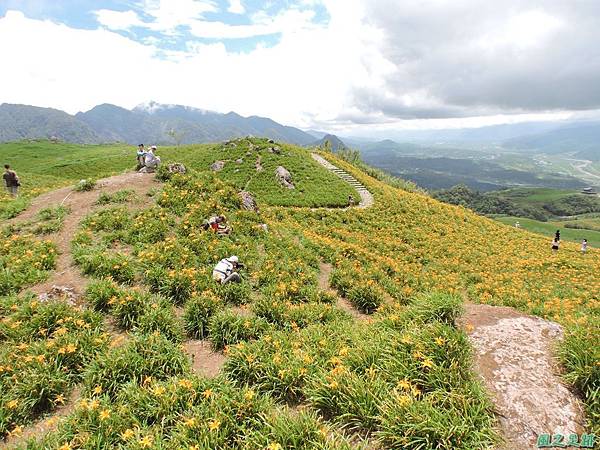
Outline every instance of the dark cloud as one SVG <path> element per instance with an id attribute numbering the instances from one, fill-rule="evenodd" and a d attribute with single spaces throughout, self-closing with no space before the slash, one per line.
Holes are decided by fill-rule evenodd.
<path id="1" fill-rule="evenodd" d="M 368 115 L 377 113 L 396 118 L 442 118 L 566 110 L 600 109 L 600 1 L 590 0 L 505 0 L 501 1 L 459 0 L 452 1 L 428 0 L 368 0 L 366 20 L 384 32 L 383 55 L 394 65 L 394 70 L 385 80 L 384 89 L 354 89 L 352 104 Z"/>

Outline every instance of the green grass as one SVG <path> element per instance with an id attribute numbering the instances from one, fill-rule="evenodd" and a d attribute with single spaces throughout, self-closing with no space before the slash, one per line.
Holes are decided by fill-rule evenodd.
<path id="1" fill-rule="evenodd" d="M 161 147 L 157 153 L 165 164 L 184 161 L 189 167 L 202 171 L 208 170 L 211 164 L 218 160 L 227 161 L 219 177 L 231 183 L 239 190 L 246 189 L 254 194 L 259 202 L 268 205 L 291 206 L 346 206 L 349 194 L 358 199 L 358 194 L 348 185 L 313 161 L 307 150 L 285 144 L 269 144 L 265 139 L 255 139 L 251 142 L 246 139 L 239 139 L 232 145 L 212 144 L 177 147 Z M 0 219 L 13 218 L 26 208 L 30 199 L 41 193 L 63 186 L 74 185 L 83 179 L 97 179 L 135 169 L 135 147 L 120 144 L 106 145 L 53 144 L 48 141 L 37 141 L 0 144 L 0 162 L 9 164 L 18 172 L 22 185 L 19 198 L 15 200 L 2 191 L 0 195 Z M 275 179 L 274 172 L 277 165 L 284 165 L 291 173 L 297 189 L 289 190 L 279 186 Z M 270 153 L 268 148 L 275 145 L 281 148 L 281 155 Z M 262 172 L 257 172 L 255 166 L 257 156 L 261 156 Z M 235 163 L 241 158 L 243 163 Z"/>
<path id="2" fill-rule="evenodd" d="M 508 216 L 509 217 L 496 217 L 498 221 L 511 226 L 514 228 L 514 224 L 518 221 L 523 229 L 542 235 L 547 236 L 549 246 L 556 230 L 559 229 L 561 234 L 561 239 L 580 243 L 583 239 L 587 239 L 590 247 L 600 248 L 600 231 L 595 231 L 583 229 L 574 229 L 565 227 L 565 222 L 542 222 L 531 219 Z M 511 230 L 515 233 L 519 230 Z"/>

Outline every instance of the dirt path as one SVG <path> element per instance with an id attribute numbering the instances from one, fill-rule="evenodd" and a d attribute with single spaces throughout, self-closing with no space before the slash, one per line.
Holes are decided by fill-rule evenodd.
<path id="1" fill-rule="evenodd" d="M 362 209 L 371 207 L 374 203 L 373 195 L 368 190 L 368 189 L 352 176 L 345 171 L 339 168 L 328 161 L 326 159 L 315 153 L 311 153 L 312 158 L 324 167 L 352 186 L 359 194 L 361 199 L 359 203 L 356 207 Z"/>
<path id="2" fill-rule="evenodd" d="M 149 198 L 146 194 L 155 183 L 153 174 L 143 174 L 132 172 L 99 180 L 95 190 L 87 192 L 74 192 L 71 186 L 44 194 L 34 199 L 30 207 L 16 218 L 13 223 L 33 219 L 43 208 L 62 205 L 70 209 L 70 213 L 66 216 L 61 231 L 48 237 L 58 246 L 58 256 L 55 270 L 47 281 L 26 289 L 37 294 L 45 293 L 51 290 L 53 286 L 63 286 L 72 289 L 76 299 L 80 297 L 83 293 L 87 284 L 87 279 L 83 277 L 74 264 L 70 249 L 71 241 L 77 230 L 82 219 L 96 208 L 96 200 L 101 192 L 110 193 L 125 189 L 134 191 L 143 202 L 148 202 Z"/>
<path id="3" fill-rule="evenodd" d="M 369 315 L 362 313 L 351 304 L 351 302 L 344 298 L 337 296 L 337 293 L 330 287 L 329 279 L 333 268 L 331 264 L 322 262 L 321 261 L 319 269 L 318 286 L 321 290 L 335 294 L 337 297 L 337 306 L 341 309 L 348 313 L 356 320 L 369 320 Z"/>
<path id="4" fill-rule="evenodd" d="M 207 340 L 192 340 L 186 341 L 183 345 L 186 352 L 190 357 L 192 362 L 192 370 L 197 374 L 203 375 L 210 378 L 216 377 L 220 372 L 226 360 L 226 356 L 219 352 L 215 352 L 212 350 L 210 342 Z"/>
<path id="5" fill-rule="evenodd" d="M 475 371 L 480 375 L 492 397 L 506 444 L 502 449 L 521 450 L 536 448 L 537 436 L 544 433 L 559 433 L 567 436 L 571 433 L 582 433 L 584 420 L 582 405 L 578 398 L 563 385 L 553 353 L 554 346 L 562 336 L 562 329 L 558 324 L 521 313 L 511 308 L 467 304 L 465 314 L 460 322 L 468 334 L 475 351 Z"/>

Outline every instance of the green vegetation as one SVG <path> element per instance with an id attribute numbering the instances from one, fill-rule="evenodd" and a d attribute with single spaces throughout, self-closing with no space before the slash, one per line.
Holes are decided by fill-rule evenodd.
<path id="1" fill-rule="evenodd" d="M 83 299 L 84 311 L 60 302 L 41 305 L 27 295 L 13 296 L 22 287 L 43 278 L 53 266 L 54 246 L 17 234 L 0 241 L 0 263 L 16 268 L 0 296 L 0 384 L 0 422 L 0 435 L 17 434 L 22 427 L 61 404 L 75 384 L 81 384 L 82 397 L 62 424 L 45 436 L 35 436 L 25 445 L 30 449 L 91 448 L 128 448 L 349 449 L 358 438 L 386 448 L 461 450 L 487 448 L 497 442 L 493 407 L 472 371 L 471 351 L 466 334 L 455 325 L 464 297 L 475 302 L 512 306 L 563 323 L 569 337 L 560 351 L 568 379 L 583 392 L 589 412 L 589 430 L 599 430 L 597 395 L 600 379 L 595 351 L 598 346 L 597 249 L 584 257 L 577 254 L 578 245 L 565 242 L 559 254 L 552 255 L 546 238 L 521 230 L 510 235 L 511 229 L 462 208 L 443 204 L 424 195 L 394 188 L 331 154 L 324 155 L 369 188 L 377 201 L 368 209 L 312 208 L 316 205 L 345 205 L 348 190 L 343 191 L 341 181 L 314 163 L 307 151 L 282 144 L 280 154 L 267 151 L 274 145 L 260 139 L 240 139 L 229 145 L 182 147 L 158 152 L 165 161 L 184 162 L 189 173 L 164 176 L 150 206 L 132 209 L 117 201 L 99 205 L 83 220 L 71 243 L 74 261 L 91 280 Z M 201 338 L 228 358 L 215 380 L 194 373 L 182 342 Z M 212 268 L 222 257 L 236 254 L 244 264 L 241 284 L 220 286 L 212 280 Z M 233 231 L 225 237 L 203 229 L 207 216 L 225 214 Z M 291 192 L 277 185 L 273 169 L 281 163 L 292 172 L 297 189 Z M 260 213 L 243 210 L 238 193 L 244 187 L 257 196 Z M 345 296 L 368 317 L 358 319 L 339 306 L 337 296 Z M 323 292 L 322 262 L 332 266 L 328 282 L 336 292 Z M 209 168 L 217 159 L 226 161 L 224 170 L 214 174 Z M 15 368 L 26 374 L 27 385 L 14 383 Z M 261 154 L 263 172 L 255 172 L 257 154 Z"/>
<path id="2" fill-rule="evenodd" d="M 575 229 L 568 227 L 562 222 L 542 222 L 525 218 L 507 216 L 509 217 L 497 217 L 496 220 L 513 227 L 517 221 L 523 229 L 545 236 L 547 241 L 545 245 L 549 247 L 552 239 L 556 230 L 560 230 L 561 236 L 561 240 L 563 240 L 581 243 L 583 239 L 587 239 L 591 247 L 600 248 L 600 231 L 596 231 L 584 229 Z M 518 231 L 515 230 L 506 230 L 513 235 Z"/>
<path id="3" fill-rule="evenodd" d="M 436 192 L 433 197 L 441 201 L 470 208 L 479 213 L 487 215 L 498 214 L 529 218 L 541 221 L 545 221 L 562 216 L 574 216 L 600 212 L 600 198 L 571 191 L 566 191 L 542 188 L 516 188 L 484 193 L 474 191 L 463 185 L 457 185 L 450 189 Z"/>
<path id="4" fill-rule="evenodd" d="M 55 207 L 48 207 L 39 211 L 35 218 L 29 221 L 10 224 L 2 230 L 2 234 L 9 236 L 16 233 L 25 234 L 43 235 L 50 234 L 60 231 L 63 225 L 65 217 L 70 213 L 69 209 L 63 206 L 57 206 Z"/>

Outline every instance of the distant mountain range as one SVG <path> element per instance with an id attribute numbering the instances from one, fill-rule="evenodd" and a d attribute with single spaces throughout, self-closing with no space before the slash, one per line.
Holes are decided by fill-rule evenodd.
<path id="1" fill-rule="evenodd" d="M 224 114 L 178 105 L 166 105 L 150 102 L 130 110 L 109 104 L 99 105 L 86 112 L 80 112 L 73 116 L 53 108 L 42 108 L 24 105 L 4 104 L 0 105 L 0 142 L 55 137 L 62 141 L 91 144 L 115 142 L 155 144 L 181 144 L 213 142 L 250 135 L 266 137 L 299 145 L 308 145 L 315 142 L 315 136 L 296 128 L 282 125 L 268 118 L 254 116 L 243 117 L 233 112 Z"/>

